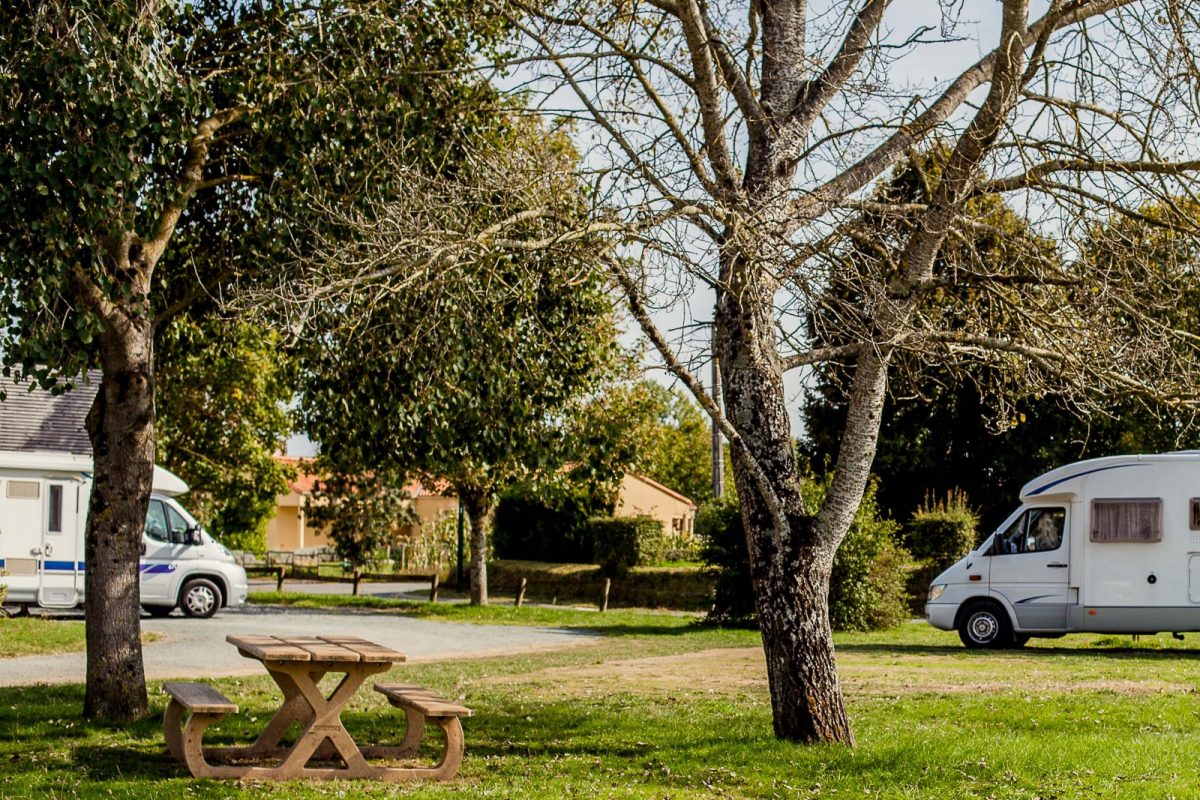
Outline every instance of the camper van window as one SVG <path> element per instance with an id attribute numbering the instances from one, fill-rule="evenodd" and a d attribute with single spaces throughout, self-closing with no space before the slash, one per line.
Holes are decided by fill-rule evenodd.
<path id="1" fill-rule="evenodd" d="M 169 506 L 166 506 L 170 539 L 171 543 L 182 544 L 187 543 L 187 535 L 188 523 L 179 513 Z"/>
<path id="2" fill-rule="evenodd" d="M 1162 539 L 1162 499 L 1131 498 L 1127 499 L 1096 499 L 1092 501 L 1091 542 L 1157 542 Z"/>
<path id="3" fill-rule="evenodd" d="M 48 488 L 48 498 L 49 504 L 47 530 L 51 533 L 62 533 L 63 505 L 63 486 L 52 484 Z"/>
<path id="4" fill-rule="evenodd" d="M 1194 531 L 1200 530 L 1200 498 L 1192 498 L 1190 501 L 1190 513 L 1189 517 L 1190 521 L 1190 529 Z"/>
<path id="5" fill-rule="evenodd" d="M 1029 509 L 1023 514 L 1007 529 L 999 535 L 994 551 L 997 554 L 1006 555 L 1057 550 L 1062 543 L 1065 520 L 1065 509 L 1058 507 Z"/>
<path id="6" fill-rule="evenodd" d="M 169 541 L 166 515 L 163 503 L 159 500 L 150 500 L 145 527 L 145 532 L 148 537 L 156 541 L 165 542 Z"/>

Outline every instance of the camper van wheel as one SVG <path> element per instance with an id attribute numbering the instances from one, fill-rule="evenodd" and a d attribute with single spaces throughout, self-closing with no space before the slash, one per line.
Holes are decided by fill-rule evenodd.
<path id="1" fill-rule="evenodd" d="M 968 649 L 979 649 L 984 648 L 993 649 L 1011 646 L 1014 642 L 1012 629 L 1006 613 L 999 605 L 991 602 L 981 602 L 972 605 L 965 609 L 960 619 L 958 630 L 962 642 Z"/>
<path id="2" fill-rule="evenodd" d="M 204 578 L 194 578 L 185 584 L 181 593 L 180 607 L 187 616 L 195 618 L 208 618 L 213 616 L 219 608 L 221 603 L 220 591 L 212 581 Z"/>

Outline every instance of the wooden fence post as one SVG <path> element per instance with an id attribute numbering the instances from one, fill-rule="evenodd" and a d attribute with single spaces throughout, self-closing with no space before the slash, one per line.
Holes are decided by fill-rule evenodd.
<path id="1" fill-rule="evenodd" d="M 431 577 L 430 598 L 429 602 L 433 603 L 437 602 L 440 579 L 439 574 L 435 572 Z"/>
<path id="2" fill-rule="evenodd" d="M 277 585 L 276 592 L 281 593 L 283 589 L 283 585 L 285 576 L 285 566 L 279 565 L 277 569 Z"/>
<path id="3" fill-rule="evenodd" d="M 603 584 L 602 595 L 599 606 L 599 610 L 602 612 L 606 611 L 608 606 L 611 583 L 611 578 L 605 578 Z"/>
<path id="4" fill-rule="evenodd" d="M 518 592 L 516 596 L 515 606 L 520 608 L 523 604 L 526 592 L 527 584 L 527 579 L 521 576 Z"/>

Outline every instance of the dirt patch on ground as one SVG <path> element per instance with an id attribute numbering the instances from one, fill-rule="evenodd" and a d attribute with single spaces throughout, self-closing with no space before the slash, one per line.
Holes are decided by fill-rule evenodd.
<path id="1" fill-rule="evenodd" d="M 1075 691 L 1104 692 L 1133 696 L 1196 693 L 1196 684 L 1182 681 L 1074 675 L 1068 667 L 1042 668 L 1035 659 L 985 661 L 981 659 L 953 660 L 940 656 L 892 656 L 877 658 L 843 654 L 838 658 L 843 689 L 849 697 L 890 697 L 921 693 L 1016 692 L 1035 695 Z M 730 648 L 667 656 L 610 660 L 600 664 L 551 668 L 530 673 L 489 678 L 485 683 L 538 685 L 560 696 L 592 696 L 614 694 L 767 694 L 767 679 L 762 651 L 757 648 Z"/>

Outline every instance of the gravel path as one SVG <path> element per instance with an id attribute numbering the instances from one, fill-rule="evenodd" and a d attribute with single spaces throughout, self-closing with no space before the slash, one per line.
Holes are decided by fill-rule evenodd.
<path id="1" fill-rule="evenodd" d="M 147 679 L 198 678 L 263 673 L 261 663 L 243 658 L 224 640 L 227 634 L 265 633 L 275 635 L 351 634 L 368 639 L 404 652 L 410 661 L 472 657 L 551 649 L 595 642 L 598 636 L 562 629 L 480 625 L 423 620 L 365 611 L 312 610 L 280 607 L 249 606 L 242 609 L 226 609 L 210 620 L 197 620 L 175 615 L 165 619 L 142 618 L 142 629 L 159 634 L 161 638 L 143 647 Z M 0 659 L 0 686 L 82 682 L 85 677 L 85 655 L 80 653 Z"/>

